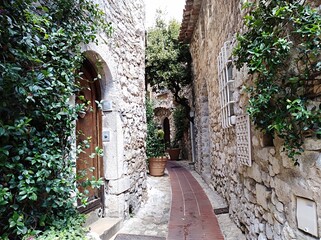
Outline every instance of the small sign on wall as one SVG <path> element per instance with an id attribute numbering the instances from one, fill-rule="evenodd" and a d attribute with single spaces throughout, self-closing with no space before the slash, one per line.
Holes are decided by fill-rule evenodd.
<path id="1" fill-rule="evenodd" d="M 298 228 L 303 231 L 312 235 L 318 237 L 317 217 L 316 204 L 314 201 L 305 198 L 299 197 L 297 197 L 297 212 L 296 210 Z"/>
<path id="2" fill-rule="evenodd" d="M 103 142 L 110 142 L 110 131 L 103 131 L 102 134 Z"/>
<path id="3" fill-rule="evenodd" d="M 104 100 L 102 103 L 102 111 L 105 112 L 111 112 L 113 110 L 112 107 L 112 101 Z"/>

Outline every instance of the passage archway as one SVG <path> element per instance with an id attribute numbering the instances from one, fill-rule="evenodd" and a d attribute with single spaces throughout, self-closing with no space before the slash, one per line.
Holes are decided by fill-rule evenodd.
<path id="1" fill-rule="evenodd" d="M 168 118 L 166 116 L 163 121 L 163 127 L 164 135 L 164 139 L 166 146 L 169 146 L 170 144 L 170 123 Z"/>

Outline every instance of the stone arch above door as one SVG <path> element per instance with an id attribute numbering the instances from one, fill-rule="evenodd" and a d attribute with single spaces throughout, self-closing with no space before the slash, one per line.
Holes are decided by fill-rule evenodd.
<path id="1" fill-rule="evenodd" d="M 113 77 L 112 72 L 107 63 L 108 57 L 107 55 L 102 55 L 91 49 L 91 44 L 85 48 L 84 56 L 94 65 L 97 72 L 97 77 L 100 81 L 101 93 L 102 121 L 102 132 L 103 158 L 104 168 L 103 175 L 105 182 L 104 200 L 105 200 L 105 216 L 119 217 L 123 215 L 124 199 L 120 199 L 117 192 L 111 191 L 109 186 L 113 185 L 113 189 L 118 189 L 119 180 L 123 179 L 125 175 L 123 166 L 124 164 L 124 147 L 123 126 L 120 112 L 118 104 L 121 96 L 117 90 Z"/>
<path id="2" fill-rule="evenodd" d="M 95 70 L 97 73 L 97 77 L 100 81 L 101 89 L 102 97 L 101 95 L 102 100 L 109 98 L 112 96 L 112 92 L 114 91 L 114 87 L 112 74 L 108 65 L 101 55 L 96 52 L 92 50 L 88 50 L 84 52 L 84 55 L 89 62 L 94 66 Z"/>

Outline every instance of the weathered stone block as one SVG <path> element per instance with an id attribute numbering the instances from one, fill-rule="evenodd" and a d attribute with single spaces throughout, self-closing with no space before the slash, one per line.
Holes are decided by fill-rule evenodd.
<path id="1" fill-rule="evenodd" d="M 254 231 L 255 233 L 259 233 L 260 232 L 260 228 L 258 227 L 260 227 L 260 223 L 256 217 L 255 219 L 251 220 L 253 221 Z"/>
<path id="2" fill-rule="evenodd" d="M 276 152 L 274 147 L 270 148 L 270 151 L 269 151 L 272 156 L 274 156 Z"/>
<path id="3" fill-rule="evenodd" d="M 249 178 L 245 178 L 247 179 L 244 179 L 244 184 L 247 189 L 251 191 L 254 191 L 256 183 L 253 179 Z"/>
<path id="4" fill-rule="evenodd" d="M 260 168 L 258 164 L 254 162 L 252 163 L 252 167 L 248 168 L 247 173 L 247 175 L 255 180 L 256 182 L 261 183 L 262 181 Z"/>
<path id="5" fill-rule="evenodd" d="M 107 216 L 112 217 L 121 217 L 121 219 L 124 215 L 125 207 L 125 198 L 124 194 L 119 194 L 121 195 L 106 195 L 105 198 L 105 212 Z"/>
<path id="6" fill-rule="evenodd" d="M 286 156 L 287 155 L 283 152 L 280 154 L 282 158 L 282 166 L 285 168 L 293 169 L 294 165 L 293 160 L 292 160 Z"/>
<path id="7" fill-rule="evenodd" d="M 275 233 L 274 232 L 273 239 L 274 240 L 283 240 L 280 235 L 279 235 Z"/>
<path id="8" fill-rule="evenodd" d="M 267 216 L 267 220 L 269 224 L 274 225 L 274 219 L 272 214 L 270 213 L 268 213 Z"/>
<path id="9" fill-rule="evenodd" d="M 276 211 L 275 213 L 274 211 L 274 216 L 277 221 L 282 224 L 286 223 L 285 222 L 285 218 L 284 214 Z"/>
<path id="10" fill-rule="evenodd" d="M 262 172 L 262 180 L 264 184 L 265 185 L 269 187 L 270 185 L 271 178 L 269 174 L 265 172 Z"/>
<path id="11" fill-rule="evenodd" d="M 266 236 L 264 235 L 266 234 L 260 233 L 258 239 L 259 240 L 267 240 Z"/>
<path id="12" fill-rule="evenodd" d="M 282 231 L 282 225 L 280 223 L 276 222 L 275 223 L 270 225 L 274 226 L 274 232 L 278 235 L 280 235 Z"/>
<path id="13" fill-rule="evenodd" d="M 267 196 L 269 195 L 269 192 L 268 192 L 266 187 L 265 186 L 260 184 L 256 184 L 256 195 L 257 203 L 265 209 L 267 210 L 268 208 Z"/>
<path id="14" fill-rule="evenodd" d="M 256 203 L 256 200 L 253 194 L 254 193 L 252 193 L 246 189 L 244 191 L 244 195 L 247 200 L 248 201 L 252 203 Z"/>
<path id="15" fill-rule="evenodd" d="M 257 136 L 253 135 L 255 136 L 252 136 L 252 144 L 255 148 L 256 147 L 260 146 L 259 140 Z"/>
<path id="16" fill-rule="evenodd" d="M 276 205 L 275 205 L 277 210 L 280 212 L 283 212 L 284 210 L 284 206 L 281 202 L 277 201 Z"/>
<path id="17" fill-rule="evenodd" d="M 283 228 L 282 232 L 286 239 L 296 239 L 296 236 L 293 230 L 288 224 L 289 223 L 285 223 Z"/>
<path id="18" fill-rule="evenodd" d="M 265 224 L 261 223 L 260 222 L 259 227 L 260 232 L 265 232 Z"/>
<path id="19" fill-rule="evenodd" d="M 262 149 L 257 149 L 255 153 L 256 153 L 256 156 L 260 159 L 264 161 L 268 161 L 270 154 L 269 148 L 260 148 Z"/>
<path id="20" fill-rule="evenodd" d="M 306 138 L 304 142 L 304 145 L 303 146 L 305 150 L 312 151 L 321 151 L 321 140 L 317 139 L 310 138 Z"/>
<path id="21" fill-rule="evenodd" d="M 269 161 L 272 167 L 271 168 L 270 174 L 271 172 L 272 174 L 270 175 L 274 175 L 272 176 L 279 174 L 281 170 L 280 168 L 281 168 L 279 159 L 276 158 L 271 156 L 269 159 Z"/>
<path id="22" fill-rule="evenodd" d="M 117 195 L 126 191 L 127 191 L 130 187 L 131 182 L 130 177 L 127 176 L 127 177 L 115 180 L 110 180 L 108 184 L 108 192 L 109 194 L 113 194 Z"/>
<path id="23" fill-rule="evenodd" d="M 268 223 L 266 226 L 266 231 L 265 231 L 267 239 L 273 239 L 273 231 L 270 225 Z"/>
<path id="24" fill-rule="evenodd" d="M 279 201 L 280 201 L 285 203 L 290 201 L 289 196 L 291 196 L 291 187 L 285 182 L 278 178 L 274 178 L 274 184 L 275 192 Z"/>
<path id="25" fill-rule="evenodd" d="M 116 112 L 109 112 L 111 113 L 106 113 L 104 117 L 105 121 L 105 125 L 104 131 L 109 131 L 110 135 L 110 140 L 103 143 L 104 151 L 104 159 L 106 159 L 105 168 L 105 177 L 107 180 L 114 179 L 118 179 L 123 173 L 124 149 L 124 145 L 123 130 L 121 120 L 119 114 Z"/>
<path id="26" fill-rule="evenodd" d="M 269 174 L 272 178 L 273 177 L 276 175 L 273 170 L 273 168 L 270 164 L 269 169 Z"/>

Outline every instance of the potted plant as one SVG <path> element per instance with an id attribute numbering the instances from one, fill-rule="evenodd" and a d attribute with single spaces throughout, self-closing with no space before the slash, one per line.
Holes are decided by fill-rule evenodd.
<path id="1" fill-rule="evenodd" d="M 163 176 L 166 165 L 168 159 L 165 155 L 164 131 L 156 127 L 154 119 L 154 115 L 152 103 L 147 99 L 146 104 L 147 127 L 146 150 L 147 159 L 148 159 L 149 174 L 153 176 Z"/>
<path id="2" fill-rule="evenodd" d="M 167 149 L 167 151 L 170 157 L 170 160 L 179 160 L 179 157 L 181 149 L 177 146 L 175 145 L 171 145 L 171 148 Z"/>
<path id="3" fill-rule="evenodd" d="M 180 106 L 179 106 L 177 107 L 176 107 L 173 113 L 174 122 L 175 130 L 175 137 L 173 141 L 171 142 L 170 147 L 167 151 L 169 153 L 171 161 L 172 160 L 178 160 L 179 158 L 180 153 L 181 149 L 180 150 L 179 145 L 182 140 L 184 136 L 184 133 L 187 131 L 188 127 L 188 120 L 186 117 L 186 111 L 184 107 Z"/>

